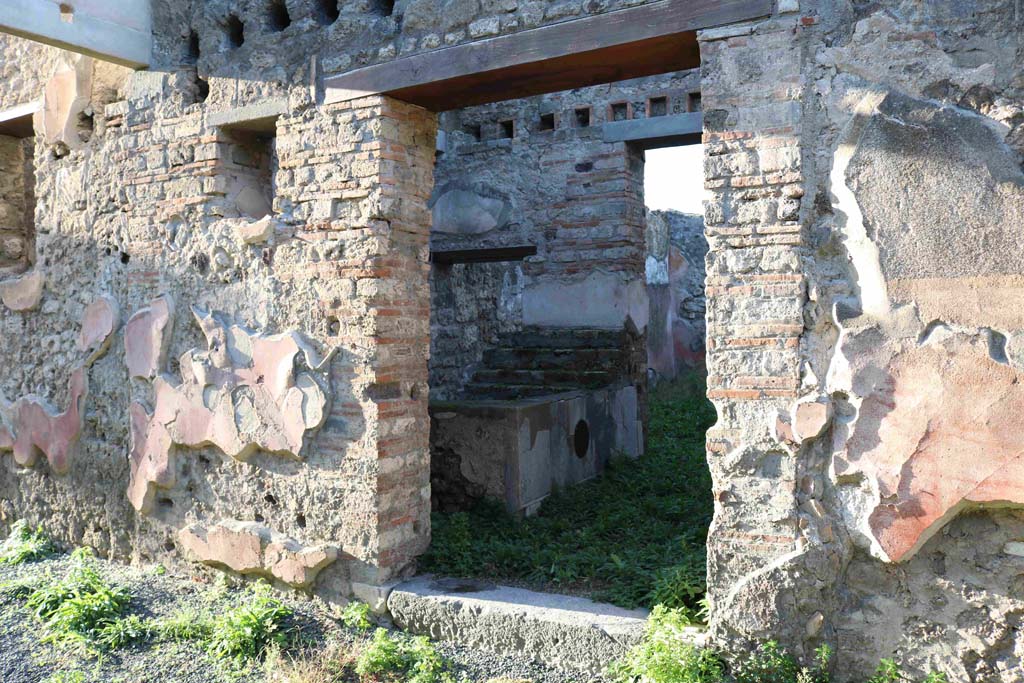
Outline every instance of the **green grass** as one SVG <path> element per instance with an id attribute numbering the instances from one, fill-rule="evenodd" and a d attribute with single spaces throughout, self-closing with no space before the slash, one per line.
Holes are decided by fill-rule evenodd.
<path id="1" fill-rule="evenodd" d="M 40 529 L 32 530 L 24 520 L 18 520 L 12 526 L 10 535 L 0 545 L 0 565 L 16 565 L 45 558 L 57 551 L 55 546 L 46 534 Z"/>
<path id="2" fill-rule="evenodd" d="M 543 590 L 580 592 L 628 608 L 661 605 L 686 609 L 690 619 L 698 619 L 706 581 L 706 536 L 713 512 L 710 475 L 705 458 L 705 432 L 715 421 L 715 409 L 705 398 L 703 379 L 695 375 L 651 393 L 648 453 L 637 461 L 614 461 L 600 479 L 555 494 L 544 503 L 538 515 L 521 522 L 495 504 L 484 504 L 466 513 L 434 514 L 432 547 L 424 562 L 425 571 L 460 577 L 483 577 L 525 584 Z"/>

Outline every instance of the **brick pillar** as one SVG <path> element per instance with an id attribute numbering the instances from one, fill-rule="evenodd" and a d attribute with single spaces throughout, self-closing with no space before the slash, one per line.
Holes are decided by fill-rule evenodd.
<path id="1" fill-rule="evenodd" d="M 330 474 L 338 478 L 337 516 L 344 521 L 340 546 L 351 557 L 350 576 L 353 584 L 379 585 L 407 573 L 429 544 L 430 529 L 428 385 L 429 321 L 428 241 L 431 217 L 427 204 L 432 188 L 437 117 L 423 109 L 380 96 L 333 105 L 279 122 L 277 144 L 279 166 L 276 179 L 278 207 L 304 223 L 298 236 L 314 245 L 298 276 L 315 280 L 321 304 L 310 315 L 327 318 L 331 343 L 339 349 L 331 364 L 332 413 L 313 448 L 343 455 L 343 471 Z M 317 251 L 318 242 L 335 246 Z"/>
<path id="2" fill-rule="evenodd" d="M 706 206 L 706 230 L 710 248 L 707 263 L 707 300 L 709 397 L 715 404 L 720 418 L 707 437 L 708 456 L 714 483 L 715 515 L 708 541 L 708 580 L 712 606 L 712 632 L 717 639 L 779 639 L 796 655 L 806 655 L 828 636 L 833 585 L 840 572 L 840 553 L 827 543 L 821 515 L 808 514 L 821 490 L 809 453 L 792 449 L 772 435 L 780 413 L 786 413 L 802 392 L 802 344 L 807 287 L 805 278 L 807 202 L 816 190 L 808 181 L 812 161 L 804 156 L 807 115 L 802 102 L 804 55 L 800 42 L 801 28 L 796 16 L 706 32 L 701 35 L 706 183 L 712 197 Z"/>

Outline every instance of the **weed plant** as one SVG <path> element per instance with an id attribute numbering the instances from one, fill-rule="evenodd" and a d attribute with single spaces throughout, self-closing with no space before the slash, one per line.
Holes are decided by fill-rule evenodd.
<path id="1" fill-rule="evenodd" d="M 125 612 L 131 596 L 123 589 L 109 585 L 96 569 L 91 550 L 79 547 L 71 556 L 71 566 L 63 577 L 45 582 L 27 597 L 26 604 L 45 624 L 49 632 L 43 641 L 50 642 L 77 642 L 85 644 L 96 644 L 105 629 L 115 622 Z"/>
<path id="2" fill-rule="evenodd" d="M 236 664 L 242 665 L 248 660 L 262 659 L 271 645 L 285 645 L 288 639 L 284 629 L 285 622 L 292 614 L 292 610 L 274 596 L 270 585 L 264 582 L 251 584 L 244 602 L 226 611 L 211 622 L 207 639 L 207 648 L 216 657 L 230 660 Z"/>
<path id="3" fill-rule="evenodd" d="M 697 621 L 706 584 L 706 535 L 713 513 L 712 484 L 705 454 L 705 433 L 715 420 L 714 407 L 706 400 L 704 379 L 695 374 L 651 393 L 647 454 L 637 460 L 622 459 L 611 462 L 602 477 L 553 495 L 543 504 L 537 516 L 520 521 L 496 505 L 485 503 L 466 513 L 434 514 L 432 547 L 425 561 L 425 571 L 461 577 L 483 577 L 523 584 L 539 589 L 578 592 L 628 608 L 663 606 L 686 609 L 687 618 Z"/>
<path id="4" fill-rule="evenodd" d="M 385 629 L 380 628 L 375 631 L 372 639 L 361 652 L 356 662 L 355 672 L 361 677 L 398 683 L 455 683 L 448 670 L 448 664 L 426 637 L 407 638 L 395 637 Z"/>
<path id="5" fill-rule="evenodd" d="M 56 547 L 50 539 L 43 531 L 41 527 L 33 531 L 24 520 L 18 520 L 12 526 L 10 535 L 0 545 L 0 565 L 16 565 L 45 558 L 56 552 Z"/>
<path id="6" fill-rule="evenodd" d="M 745 655 L 730 658 L 732 664 L 727 664 L 722 654 L 714 650 L 695 646 L 687 636 L 688 614 L 682 610 L 672 610 L 658 606 L 653 611 L 642 642 L 629 651 L 626 656 L 609 666 L 608 677 L 612 683 L 831 683 L 830 671 L 831 649 L 825 644 L 817 649 L 812 664 L 803 667 L 775 641 L 763 643 Z M 909 675 L 894 660 L 882 660 L 875 674 L 864 683 L 915 683 L 916 679 Z M 943 673 L 928 673 L 919 683 L 948 683 Z"/>
<path id="7" fill-rule="evenodd" d="M 365 603 L 358 601 L 352 601 L 346 605 L 340 617 L 340 621 L 349 628 L 362 631 L 367 631 L 372 628 L 373 624 L 370 620 L 370 607 Z"/>

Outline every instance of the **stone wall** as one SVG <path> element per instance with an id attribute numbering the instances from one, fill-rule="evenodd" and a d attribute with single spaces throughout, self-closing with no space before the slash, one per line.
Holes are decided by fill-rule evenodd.
<path id="1" fill-rule="evenodd" d="M 322 73 L 330 74 L 427 51 L 645 4 L 656 0 L 554 0 L 154 0 L 153 23 L 162 29 L 155 33 L 154 68 L 176 67 L 188 62 L 198 63 L 199 74 L 213 85 L 211 95 L 220 102 L 235 102 L 256 94 L 287 96 L 289 85 L 309 81 L 310 58 L 318 57 Z M 210 78 L 237 78 L 218 84 Z"/>
<path id="2" fill-rule="evenodd" d="M 102 79 L 65 81 L 53 91 L 90 85 L 70 99 L 81 109 L 52 107 L 55 140 L 39 136 L 36 148 L 36 267 L 26 276 L 0 284 L 5 306 L 0 317 L 4 339 L 37 340 L 0 351 L 0 525 L 21 517 L 43 524 L 59 541 L 94 546 L 101 554 L 126 560 L 190 567 L 192 562 L 259 575 L 336 600 L 408 573 L 429 539 L 429 471 L 426 361 L 429 335 L 427 246 L 436 118 L 417 108 L 378 97 L 318 109 L 302 98 L 268 131 L 215 127 L 188 71 L 126 75 L 119 88 L 125 97 L 104 107 L 89 138 L 59 122 L 61 112 L 72 121 L 97 98 Z"/>
<path id="3" fill-rule="evenodd" d="M 429 539 L 427 363 L 430 330 L 427 258 L 436 128 L 431 114 L 379 97 L 328 107 L 318 105 L 320 75 L 440 45 L 621 6 L 617 3 L 443 3 L 347 3 L 344 21 L 319 2 L 287 2 L 290 24 L 275 31 L 269 3 L 159 1 L 156 8 L 159 70 L 132 75 L 4 39 L 0 110 L 32 100 L 52 85 L 35 144 L 35 266 L 1 284 L 0 413 L 0 524 L 25 516 L 67 543 L 91 545 L 114 558 L 181 566 L 192 560 L 339 597 L 409 572 Z M 705 120 L 708 372 L 719 421 L 707 436 L 716 505 L 708 559 L 713 638 L 722 645 L 776 637 L 801 657 L 826 642 L 836 647 L 837 680 L 862 680 L 880 657 L 896 656 L 914 670 L 944 669 L 952 680 L 1021 681 L 1021 486 L 1022 262 L 1024 109 L 1022 14 L 1019 1 L 783 0 L 770 20 L 703 32 L 700 84 Z M 523 322 L 566 322 L 553 314 L 582 310 L 575 324 L 613 326 L 579 305 L 598 291 L 612 306 L 616 326 L 648 309 L 629 287 L 645 272 L 639 153 L 592 147 L 605 112 L 579 91 L 547 100 L 550 111 L 482 108 L 451 123 L 438 188 L 461 153 L 481 163 L 475 178 L 499 193 L 475 192 L 497 247 L 537 237 L 538 254 L 522 263 Z M 283 113 L 269 139 L 237 113 L 248 104 Z M 508 272 L 496 266 L 479 280 L 492 293 Z M 522 144 L 524 135 L 550 135 L 546 149 Z"/>
<path id="4" fill-rule="evenodd" d="M 643 277 L 646 259 L 642 151 L 624 143 L 603 143 L 600 127 L 608 121 L 648 117 L 649 100 L 664 100 L 665 108 L 653 114 L 673 114 L 699 107 L 699 73 L 682 72 L 448 112 L 442 116 L 443 152 L 437 163 L 436 185 L 431 202 L 433 213 L 432 251 L 446 251 L 531 246 L 538 252 L 520 262 L 497 264 L 467 264 L 433 269 L 432 393 L 439 398 L 450 398 L 461 388 L 472 365 L 479 362 L 484 350 L 502 334 L 527 326 L 622 328 L 629 316 L 641 330 L 647 325 L 648 307 Z"/>
<path id="5" fill-rule="evenodd" d="M 1017 470 L 1005 457 L 1014 451 L 1021 407 L 1018 303 L 1024 260 L 1019 242 L 1022 195 L 1021 9 L 1014 2 L 887 2 L 868 4 L 804 1 L 799 12 L 745 28 L 705 32 L 702 38 L 707 183 L 715 195 L 706 215 L 711 243 L 708 284 L 710 394 L 721 416 L 708 439 L 717 508 L 708 548 L 715 637 L 726 640 L 786 635 L 790 647 L 809 655 L 820 642 L 836 643 L 839 680 L 862 680 L 880 657 L 895 657 L 914 670 L 941 669 L 953 680 L 1021 681 L 1022 643 L 1013 626 L 1020 615 L 1018 539 L 1024 534 Z"/>
<path id="6" fill-rule="evenodd" d="M 34 214 L 34 171 L 33 166 L 34 146 L 30 140 L 0 135 L 0 276 L 19 274 L 29 267 L 29 259 L 33 256 Z"/>
<path id="7" fill-rule="evenodd" d="M 705 264 L 708 248 L 702 216 L 674 211 L 649 211 L 647 216 L 646 239 L 647 246 L 646 279 L 651 309 L 647 343 L 648 366 L 656 379 L 672 380 L 682 371 L 706 368 L 706 325 Z"/>

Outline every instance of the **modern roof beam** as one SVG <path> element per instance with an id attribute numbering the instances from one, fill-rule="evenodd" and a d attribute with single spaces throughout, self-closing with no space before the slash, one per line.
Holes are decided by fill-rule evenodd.
<path id="1" fill-rule="evenodd" d="M 3 0 L 0 4 L 0 31 L 68 50 L 81 53 L 134 68 L 149 67 L 152 51 L 152 18 L 149 0 L 9 0 Z"/>

